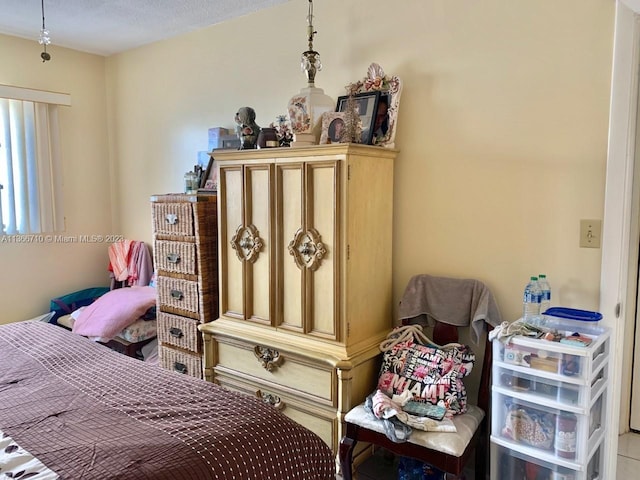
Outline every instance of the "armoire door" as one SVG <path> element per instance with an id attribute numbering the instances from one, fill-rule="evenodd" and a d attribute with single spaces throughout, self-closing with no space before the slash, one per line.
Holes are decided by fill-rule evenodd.
<path id="1" fill-rule="evenodd" d="M 339 160 L 302 162 L 281 162 L 276 165 L 276 207 L 278 273 L 277 286 L 277 314 L 276 327 L 334 340 L 339 340 L 339 267 L 340 201 L 341 181 Z"/>
<path id="2" fill-rule="evenodd" d="M 220 232 L 220 314 L 228 317 L 270 325 L 273 317 L 271 296 L 274 289 L 273 258 L 274 243 L 272 234 L 273 206 L 271 195 L 273 188 L 273 163 L 266 163 L 243 165 L 231 163 L 220 166 L 219 170 Z"/>

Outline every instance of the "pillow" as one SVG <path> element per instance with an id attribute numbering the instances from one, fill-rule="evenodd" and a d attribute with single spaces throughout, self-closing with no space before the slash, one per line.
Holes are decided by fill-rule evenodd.
<path id="1" fill-rule="evenodd" d="M 121 331 L 136 321 L 150 308 L 156 305 L 156 289 L 149 286 L 132 286 L 109 291 L 81 311 L 73 326 L 72 331 L 80 335 L 105 339 L 112 339 Z"/>

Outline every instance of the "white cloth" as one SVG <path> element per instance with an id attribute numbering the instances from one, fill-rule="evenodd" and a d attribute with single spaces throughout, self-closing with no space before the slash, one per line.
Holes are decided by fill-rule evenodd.
<path id="1" fill-rule="evenodd" d="M 450 419 L 446 418 L 440 421 L 425 417 L 416 416 L 405 412 L 402 408 L 407 402 L 413 398 L 413 394 L 409 391 L 405 391 L 400 395 L 394 395 L 391 399 L 381 391 L 377 390 L 372 399 L 373 408 L 372 409 L 375 416 L 380 419 L 388 419 L 395 416 L 401 422 L 413 428 L 425 431 L 440 432 L 456 432 L 456 428 L 454 424 Z"/>
<path id="2" fill-rule="evenodd" d="M 453 416 L 452 421 L 456 429 L 456 433 L 446 432 L 442 432 L 422 431 L 414 429 L 412 433 L 408 438 L 408 442 L 423 446 L 433 450 L 460 457 L 470 441 L 485 415 L 482 409 L 474 405 L 469 405 L 467 413 Z M 371 415 L 365 408 L 363 403 L 348 412 L 345 417 L 346 422 L 352 423 L 380 433 L 385 434 L 384 425 L 381 421 Z"/>

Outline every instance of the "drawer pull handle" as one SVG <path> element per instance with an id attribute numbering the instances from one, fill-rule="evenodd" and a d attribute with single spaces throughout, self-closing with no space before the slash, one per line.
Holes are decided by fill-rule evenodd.
<path id="1" fill-rule="evenodd" d="M 280 411 L 284 409 L 286 405 L 282 402 L 281 398 L 274 394 L 264 393 L 259 390 L 256 391 L 256 396 L 260 399 L 265 403 Z"/>
<path id="2" fill-rule="evenodd" d="M 179 254 L 175 253 L 168 253 L 166 257 L 168 262 L 171 263 L 175 264 L 179 263 L 181 258 Z"/>
<path id="3" fill-rule="evenodd" d="M 178 339 L 183 337 L 184 335 L 181 329 L 180 329 L 176 327 L 172 327 L 169 331 L 170 335 Z"/>
<path id="4" fill-rule="evenodd" d="M 178 300 L 182 300 L 184 297 L 184 295 L 182 291 L 176 290 L 171 290 L 171 297 Z"/>
<path id="5" fill-rule="evenodd" d="M 254 354 L 264 369 L 270 372 L 275 368 L 280 366 L 283 359 L 280 354 L 277 350 L 257 345 L 254 348 Z"/>
<path id="6" fill-rule="evenodd" d="M 165 217 L 166 222 L 170 225 L 173 225 L 177 223 L 178 222 L 178 218 L 177 214 L 172 213 L 168 213 Z"/>
<path id="7" fill-rule="evenodd" d="M 187 372 L 187 367 L 185 364 L 175 361 L 173 367 L 175 371 L 181 373 L 186 374 Z"/>

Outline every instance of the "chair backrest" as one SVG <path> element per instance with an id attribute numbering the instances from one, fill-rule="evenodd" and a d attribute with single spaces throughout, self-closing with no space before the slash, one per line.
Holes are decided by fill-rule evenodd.
<path id="1" fill-rule="evenodd" d="M 492 355 L 491 343 L 487 339 L 487 331 L 501 322 L 500 311 L 489 288 L 480 280 L 436 276 L 425 274 L 412 276 L 407 285 L 399 306 L 398 318 L 404 324 L 421 324 L 425 332 L 436 343 L 442 345 L 453 342 L 463 343 L 469 346 L 476 355 L 476 363 L 470 375 L 463 380 L 467 391 L 468 400 L 488 413 Z M 449 323 L 436 320 L 445 320 Z"/>

